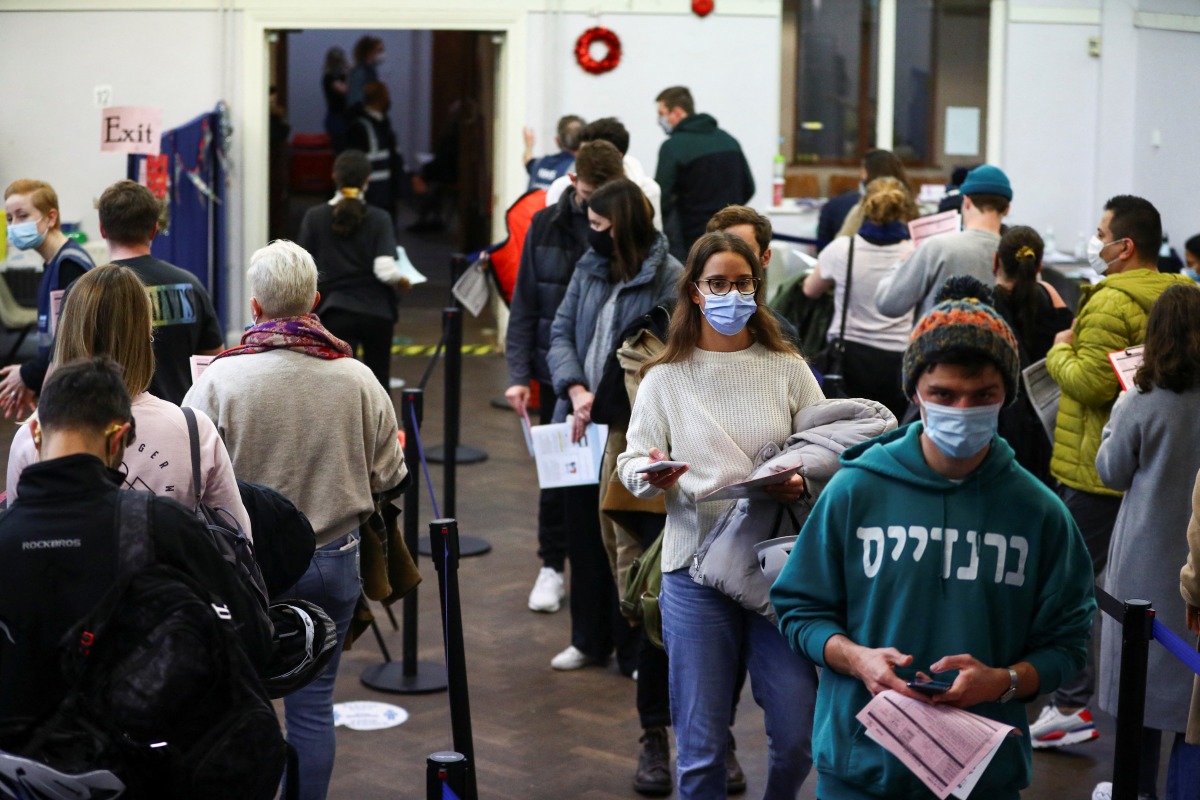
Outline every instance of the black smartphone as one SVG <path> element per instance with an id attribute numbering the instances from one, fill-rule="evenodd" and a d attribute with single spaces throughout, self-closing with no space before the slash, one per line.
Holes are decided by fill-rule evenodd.
<path id="1" fill-rule="evenodd" d="M 946 681 L 936 680 L 921 681 L 919 680 L 911 680 L 906 683 L 908 688 L 921 693 L 929 695 L 941 694 L 950 689 L 952 684 Z"/>

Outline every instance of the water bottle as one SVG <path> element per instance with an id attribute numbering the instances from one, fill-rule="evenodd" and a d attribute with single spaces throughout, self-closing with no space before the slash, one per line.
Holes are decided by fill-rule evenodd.
<path id="1" fill-rule="evenodd" d="M 773 206 L 778 207 L 782 205 L 784 193 L 786 160 L 782 152 L 778 151 L 773 160 Z M 782 150 L 783 138 L 779 138 L 779 150 Z"/>
<path id="2" fill-rule="evenodd" d="M 1044 238 L 1044 253 L 1057 253 L 1057 246 L 1054 231 L 1052 226 L 1047 226 Z"/>

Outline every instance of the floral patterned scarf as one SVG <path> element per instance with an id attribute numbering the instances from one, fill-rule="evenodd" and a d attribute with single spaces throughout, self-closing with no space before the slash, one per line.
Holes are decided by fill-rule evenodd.
<path id="1" fill-rule="evenodd" d="M 213 359 L 285 349 L 324 359 L 333 359 L 352 356 L 353 352 L 349 345 L 332 334 L 322 325 L 317 315 L 310 313 L 302 316 L 274 319 L 254 325 L 243 334 L 240 345 L 224 351 Z"/>

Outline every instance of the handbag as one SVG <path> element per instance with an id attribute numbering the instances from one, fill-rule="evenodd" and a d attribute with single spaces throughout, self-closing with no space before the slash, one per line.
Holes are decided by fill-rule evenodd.
<path id="1" fill-rule="evenodd" d="M 851 236 L 850 242 L 842 308 L 842 317 L 838 336 L 828 342 L 827 346 L 816 355 L 815 366 L 823 375 L 822 387 L 826 398 L 846 398 L 850 397 L 845 385 L 844 369 L 845 365 L 845 333 L 851 287 L 855 237 Z"/>

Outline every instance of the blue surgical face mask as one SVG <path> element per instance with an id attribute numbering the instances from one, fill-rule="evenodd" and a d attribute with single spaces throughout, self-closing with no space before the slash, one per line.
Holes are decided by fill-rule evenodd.
<path id="1" fill-rule="evenodd" d="M 999 413 L 1003 403 L 965 408 L 928 403 L 918 392 L 921 407 L 925 433 L 943 454 L 956 459 L 967 459 L 976 455 L 988 445 L 997 430 Z"/>
<path id="2" fill-rule="evenodd" d="M 1200 282 L 1200 274 L 1194 269 L 1190 267 L 1184 267 L 1182 271 L 1184 275 L 1192 279 L 1193 281 Z"/>
<path id="3" fill-rule="evenodd" d="M 709 294 L 704 296 L 704 305 L 702 311 L 709 323 L 717 332 L 727 336 L 737 335 L 744 329 L 749 319 L 757 309 L 756 295 L 743 295 L 733 287 L 727 294 L 722 296 Z"/>
<path id="4" fill-rule="evenodd" d="M 674 127 L 668 120 L 668 116 L 659 116 L 657 120 L 660 127 L 661 127 L 665 134 L 670 135 Z"/>
<path id="5" fill-rule="evenodd" d="M 37 226 L 40 219 L 14 224 L 7 228 L 7 238 L 9 243 L 17 249 L 26 250 L 38 247 L 44 242 L 46 234 L 39 231 Z"/>

